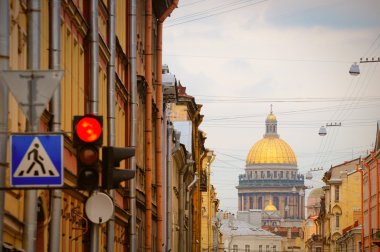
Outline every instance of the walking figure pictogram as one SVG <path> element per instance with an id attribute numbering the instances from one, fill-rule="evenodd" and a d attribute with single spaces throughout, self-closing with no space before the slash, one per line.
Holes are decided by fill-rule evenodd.
<path id="1" fill-rule="evenodd" d="M 36 143 L 35 142 L 34 147 L 36 147 L 29 152 L 28 153 L 28 160 L 30 160 L 32 155 L 33 155 L 33 161 L 29 167 L 27 171 L 27 173 L 29 173 L 31 172 L 33 168 L 36 163 L 40 166 L 43 173 L 44 174 L 46 173 L 44 165 L 40 160 L 44 160 L 42 156 L 40 156 L 38 151 L 39 145 L 40 144 Z M 35 175 L 38 175 L 38 170 L 35 170 Z"/>

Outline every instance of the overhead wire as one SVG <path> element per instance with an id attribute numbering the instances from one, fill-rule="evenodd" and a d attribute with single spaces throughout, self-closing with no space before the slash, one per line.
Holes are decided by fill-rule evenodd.
<path id="1" fill-rule="evenodd" d="M 183 21 L 180 21 L 176 23 L 165 25 L 165 28 L 169 28 L 175 26 L 183 24 L 200 20 L 223 14 L 238 10 L 244 8 L 262 3 L 270 0 L 259 0 L 259 1 L 241 6 L 218 12 L 209 14 L 201 13 L 205 15 L 203 16 Z M 251 0 L 247 1 L 243 1 L 246 2 L 250 2 Z M 195 14 L 198 15 L 202 15 L 200 14 Z"/>

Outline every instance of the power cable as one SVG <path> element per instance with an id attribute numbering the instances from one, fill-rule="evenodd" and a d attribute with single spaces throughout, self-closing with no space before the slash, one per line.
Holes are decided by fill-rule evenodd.
<path id="1" fill-rule="evenodd" d="M 204 19 L 218 15 L 224 14 L 227 13 L 238 10 L 244 8 L 254 5 L 256 5 L 270 0 L 260 0 L 262 1 L 254 2 L 256 3 L 247 4 L 243 6 L 238 7 L 223 11 L 221 11 L 217 13 L 211 14 L 197 18 L 194 18 L 186 21 L 175 23 L 170 25 L 170 24 L 165 26 L 165 28 L 169 28 L 175 26 L 183 24 L 200 20 Z"/>

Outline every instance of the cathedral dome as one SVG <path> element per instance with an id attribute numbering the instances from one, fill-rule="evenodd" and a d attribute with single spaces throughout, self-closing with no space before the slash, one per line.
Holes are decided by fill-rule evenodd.
<path id="1" fill-rule="evenodd" d="M 281 139 L 277 137 L 265 137 L 254 144 L 249 153 L 246 160 L 246 165 L 265 164 L 286 164 L 295 165 L 297 164 L 296 157 L 292 149 L 286 142 Z"/>
<path id="2" fill-rule="evenodd" d="M 246 159 L 246 166 L 252 165 L 265 164 L 296 165 L 297 163 L 295 154 L 290 146 L 286 142 L 281 139 L 277 133 L 277 121 L 276 116 L 272 113 L 272 107 L 270 113 L 267 117 L 265 122 L 266 126 L 266 132 L 264 138 L 255 143 L 250 150 L 248 155 Z"/>

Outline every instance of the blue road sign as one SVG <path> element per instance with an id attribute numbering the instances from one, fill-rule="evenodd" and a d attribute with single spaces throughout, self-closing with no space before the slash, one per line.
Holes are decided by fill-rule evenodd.
<path id="1" fill-rule="evenodd" d="M 11 171 L 10 182 L 11 186 L 21 186 L 25 187 L 30 186 L 63 186 L 63 139 L 62 135 L 11 135 L 10 141 L 11 151 L 11 165 L 10 163 Z"/>

